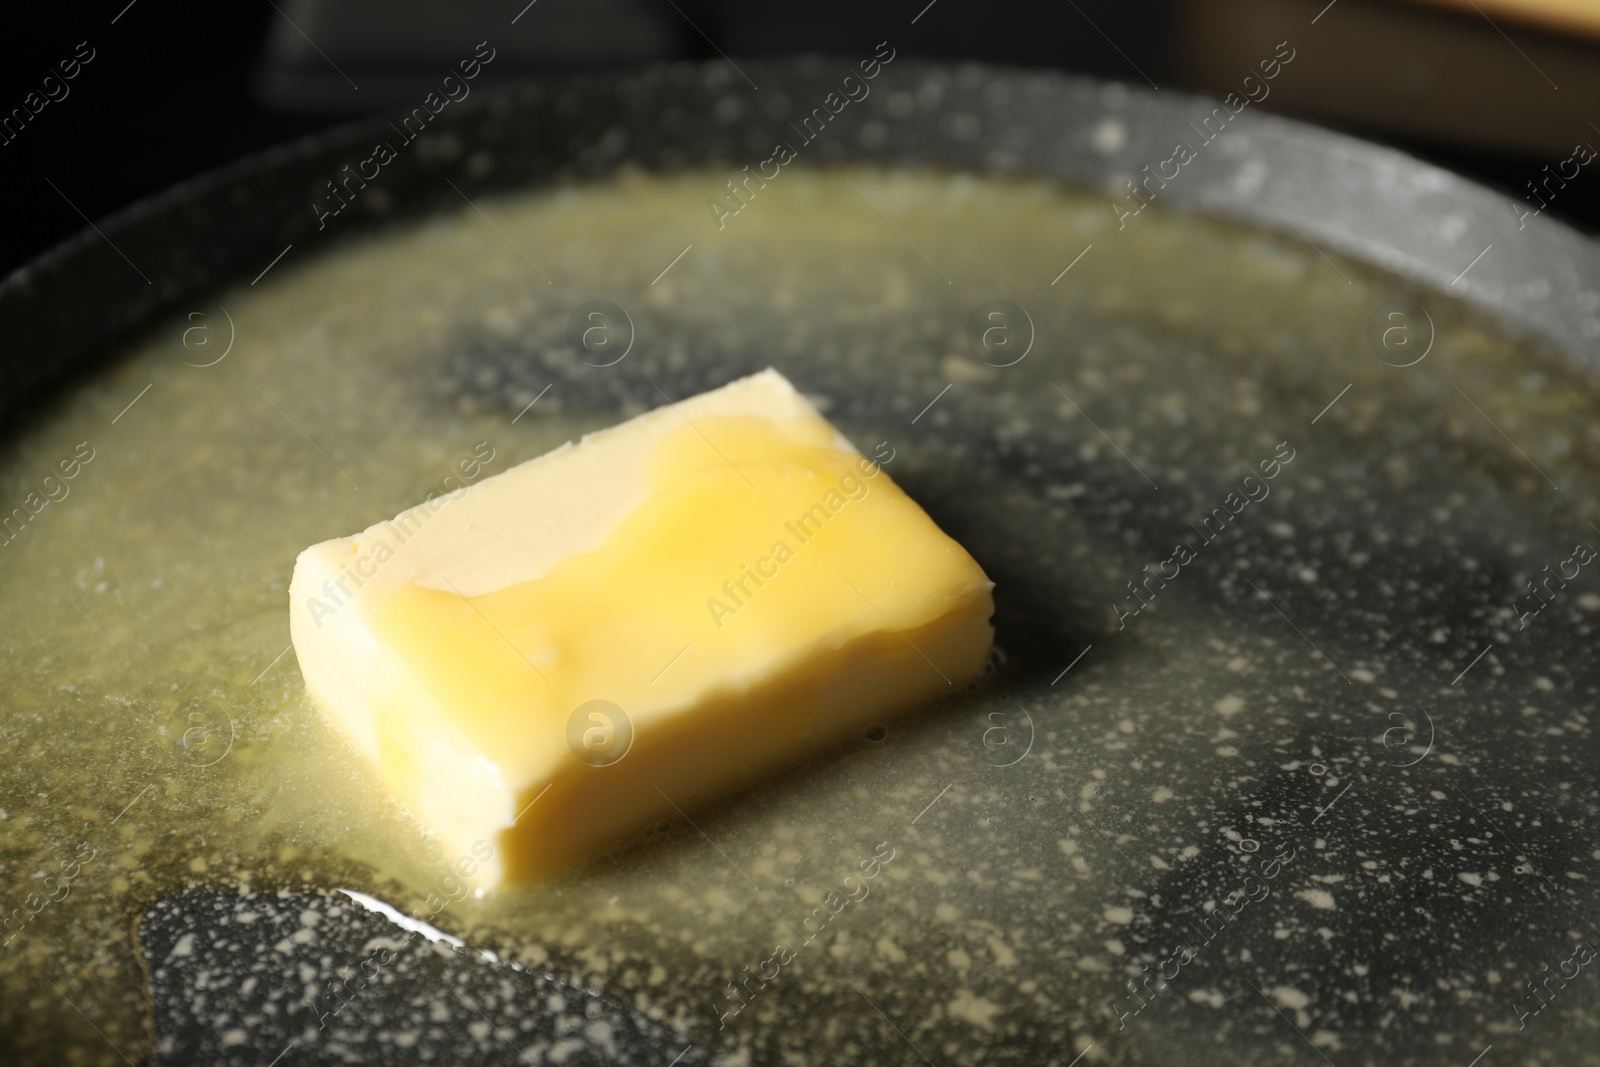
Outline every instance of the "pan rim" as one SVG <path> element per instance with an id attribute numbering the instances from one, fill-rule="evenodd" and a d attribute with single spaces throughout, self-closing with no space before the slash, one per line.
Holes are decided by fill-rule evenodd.
<path id="1" fill-rule="evenodd" d="M 1207 149 L 1209 169 L 1159 187 L 1165 207 L 1307 241 L 1410 284 L 1475 306 L 1512 336 L 1549 346 L 1586 373 L 1600 373 L 1600 296 L 1600 253 L 1600 242 L 1552 216 L 1520 220 L 1514 198 L 1392 147 L 1307 122 L 1243 108 L 1232 116 L 1224 148 Z M 569 176 L 595 178 L 623 163 L 658 171 L 715 168 L 738 152 L 656 150 L 653 158 L 581 159 L 588 148 L 553 152 L 540 173 L 473 177 L 456 161 L 419 163 L 414 151 L 393 170 L 410 185 L 397 210 L 377 211 L 329 228 L 332 239 L 318 241 L 309 211 L 251 218 L 251 212 L 292 205 L 287 187 L 330 174 L 336 161 L 395 127 L 382 115 L 351 122 L 253 153 L 135 201 L 92 223 L 0 278 L 0 333 L 13 341 L 0 359 L 0 387 L 13 411 L 24 398 L 52 388 L 185 303 L 242 282 L 283 250 L 317 241 L 316 254 L 396 221 L 436 213 L 448 200 L 416 195 L 417 181 L 452 174 L 464 192 L 500 193 L 540 187 Z M 1227 106 L 1209 97 L 1029 68 L 905 59 L 880 71 L 879 91 L 939 99 L 899 122 L 880 151 L 851 150 L 839 140 L 819 147 L 801 166 L 878 165 L 1034 177 L 1105 192 L 1112 216 L 1119 183 L 1149 173 L 1174 130 Z M 710 104 L 746 88 L 721 61 L 654 63 L 629 70 L 560 75 L 487 87 L 418 138 L 459 138 L 463 132 L 513 128 L 518 118 L 560 131 L 563 117 L 588 110 L 616 122 L 645 99 L 658 118 L 703 107 L 696 148 L 716 147 Z M 808 56 L 742 65 L 784 98 L 822 88 L 851 70 L 850 60 Z M 206 254 L 195 215 L 231 200 L 238 205 L 226 243 Z M 166 260 L 145 279 L 124 249 L 168 242 Z M 953 112 L 1000 125 L 973 138 L 939 122 Z M 1499 262 L 1480 263 L 1460 240 L 1468 229 L 1487 251 L 1511 246 Z M 1122 143 L 1112 152 L 1088 148 L 1095 132 L 1115 127 Z M 86 314 L 84 290 L 99 286 L 96 314 Z M 271 203 L 250 207 L 251 194 L 273 185 Z M 1323 193 L 1314 207 L 1300 202 L 1305 186 Z M 765 118 L 734 135 L 751 142 L 754 126 L 781 124 Z"/>

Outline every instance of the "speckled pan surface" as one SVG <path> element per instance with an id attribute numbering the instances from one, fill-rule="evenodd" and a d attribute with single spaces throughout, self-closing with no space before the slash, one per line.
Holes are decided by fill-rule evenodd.
<path id="1" fill-rule="evenodd" d="M 550 1052 L 549 1029 L 518 992 L 530 971 L 597 992 L 672 1037 L 625 1060 L 666 1064 L 681 1050 L 731 1063 L 1470 1064 L 1596 1062 L 1594 693 L 1597 396 L 1588 370 L 1599 256 L 1582 238 L 1540 219 L 1520 231 L 1508 201 L 1392 153 L 1244 110 L 1132 219 L 1118 178 L 1168 159 L 1212 105 L 1065 79 L 894 61 L 811 142 L 788 126 L 836 89 L 855 61 L 747 68 L 758 93 L 723 64 L 478 98 L 440 119 L 319 233 L 323 180 L 371 153 L 371 127 L 203 181 L 104 228 L 122 252 L 80 240 L 0 288 L 13 390 L 83 367 L 7 444 L 0 477 L 19 504 L 50 475 L 71 492 L 30 515 L 0 559 L 6 654 L 0 832 L 11 939 L 0 962 L 0 1049 L 27 1062 L 162 1060 L 347 1062 L 476 1057 L 481 1034 L 448 1042 L 463 991 L 532 1063 Z M 483 440 L 500 470 L 581 432 L 771 364 L 780 367 L 968 549 L 995 580 L 1000 661 L 979 687 L 546 887 L 457 903 L 448 867 L 308 708 L 290 655 L 283 596 L 294 551 L 413 503 Z M 256 914 L 255 905 L 179 896 L 147 919 L 143 965 L 131 930 L 153 905 L 191 887 L 249 892 L 361 890 L 527 970 L 453 980 L 500 983 L 494 998 L 428 981 L 429 961 L 378 973 L 325 1030 L 318 967 L 359 973 L 372 949 L 347 905 L 260 907 L 261 920 L 343 931 L 237 953 L 199 913 Z M 202 949 L 239 969 L 197 979 L 207 989 L 292 972 L 287 999 L 192 999 L 176 968 Z M 782 140 L 797 156 L 736 212 L 721 183 Z M 627 356 L 573 342 L 574 314 L 599 300 Z M 216 1044 L 172 1044 L 199 1026 Z"/>

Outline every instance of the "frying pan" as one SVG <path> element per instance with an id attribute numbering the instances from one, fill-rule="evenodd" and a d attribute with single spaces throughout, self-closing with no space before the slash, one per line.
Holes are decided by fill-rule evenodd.
<path id="1" fill-rule="evenodd" d="M 677 1027 L 705 1055 L 882 1062 L 1370 1063 L 1592 1062 L 1596 996 L 1575 976 L 1531 1034 L 1511 1005 L 1546 1004 L 1532 985 L 1567 958 L 1595 904 L 1591 629 L 1583 612 L 1541 630 L 1539 647 L 1464 635 L 1516 593 L 1529 543 L 1541 552 L 1586 514 L 1581 496 L 1594 486 L 1579 456 L 1558 470 L 1499 429 L 1461 445 L 1478 467 L 1430 451 L 1428 433 L 1458 445 L 1464 437 L 1429 411 L 1379 406 L 1347 424 L 1331 388 L 1313 402 L 1279 380 L 1272 393 L 1308 405 L 1291 435 L 1332 430 L 1324 474 L 1283 496 L 1280 522 L 1207 558 L 1187 636 L 1190 643 L 1269 628 L 1306 657 L 1261 690 L 1293 695 L 1255 735 L 1221 691 L 1202 708 L 1154 708 L 1180 690 L 1178 636 L 1152 623 L 1142 646 L 1063 682 L 1066 653 L 1113 642 L 1125 627 L 1099 603 L 1073 600 L 1048 563 L 1016 558 L 989 517 L 1019 507 L 1073 481 L 1076 535 L 1139 562 L 1168 554 L 1171 531 L 1227 486 L 1206 475 L 1182 505 L 1151 502 L 1110 452 L 1085 451 L 1079 430 L 1016 449 L 987 432 L 1008 401 L 952 393 L 948 432 L 963 442 L 955 483 L 912 461 L 895 475 L 996 577 L 1000 663 L 987 699 L 1031 698 L 1082 679 L 1077 704 L 1041 706 L 1040 747 L 1059 763 L 992 788 L 1011 846 L 1101 850 L 1145 908 L 1173 914 L 1215 882 L 1267 863 L 1279 839 L 1296 858 L 1294 899 L 1317 923 L 1241 925 L 1212 974 L 1138 1021 L 1153 986 L 1110 970 L 1051 1007 L 1024 995 L 993 1012 L 922 971 L 787 1007 L 725 1043 L 703 1017 Z M 776 129 L 836 88 L 842 62 L 807 60 L 745 67 L 758 92 L 722 62 L 511 88 L 446 109 L 417 147 L 384 169 L 381 187 L 323 230 L 309 206 L 338 167 L 362 159 L 390 127 L 377 121 L 298 143 L 193 181 L 104 221 L 0 283 L 7 408 L 19 416 L 176 311 L 385 227 L 437 215 L 498 192 L 607 178 L 626 166 L 667 173 L 768 158 Z M 1143 187 L 1157 209 L 1127 225 L 1171 226 L 1184 214 L 1239 223 L 1239 242 L 1266 231 L 1312 269 L 1391 279 L 1393 293 L 1326 345 L 1294 336 L 1298 313 L 1287 307 L 1242 324 L 1231 342 L 1321 381 L 1318 359 L 1394 365 L 1383 339 L 1392 325 L 1483 336 L 1535 372 L 1589 385 L 1600 321 L 1600 250 L 1576 233 L 1469 182 L 1390 150 L 1245 108 L 1178 179 Z M 1113 220 L 1130 206 L 1128 184 L 1165 159 L 1217 102 L 1048 74 L 900 61 L 804 157 L 805 168 L 853 166 L 1039 178 L 1103 193 Z M 1164 832 L 1196 839 L 1199 873 L 1139 855 L 1170 810 L 1116 794 L 1117 731 L 1138 732 L 1166 793 L 1207 792 L 1221 816 L 1173 816 Z M 1032 914 L 1019 936 L 1044 942 L 1044 920 L 1080 926 L 1101 955 L 1171 967 L 1172 930 L 1142 927 L 1124 893 Z M 908 340 L 837 386 L 835 416 L 849 429 L 878 428 L 884 396 L 930 380 Z M 1134 291 L 1117 324 L 1083 322 L 1082 336 L 1134 364 L 1186 359 L 1182 333 Z M 155 1055 L 169 1063 L 244 1057 L 183 1008 L 194 989 L 151 962 L 159 982 Z M 233 905 L 203 896 L 164 904 L 144 944 L 172 944 L 177 914 L 212 930 Z M 485 349 L 463 323 L 462 360 L 489 374 L 488 401 L 517 383 L 519 352 Z M 658 370 L 675 396 L 746 370 L 728 351 L 724 363 Z M 1295 612 L 1287 575 L 1337 575 L 1343 618 L 1323 601 Z M 1383 450 L 1459 478 L 1460 485 L 1384 482 Z M 1213 709 L 1235 741 L 1194 746 L 1183 723 Z M 967 721 L 948 707 L 912 736 L 937 756 L 942 728 Z M 1054 954 L 1036 977 L 1082 970 L 1086 940 Z M 1370 686 L 1380 660 L 1394 669 L 1383 696 L 1352 697 L 1319 686 Z M 640 400 L 593 388 L 585 399 L 598 412 Z M 303 1063 L 342 1054 L 310 1043 L 284 1047 Z M 1440 559 L 1477 559 L 1470 580 L 1442 574 Z M 1479 686 L 1444 715 L 1439 694 Z M 901 1031 L 932 1003 L 943 1021 Z M 551 979 L 594 984 L 555 961 Z M 1453 490 L 1495 514 L 1464 515 Z M 1478 855 L 1471 868 L 1447 869 L 1452 852 Z M 657 1062 L 630 1044 L 618 1062 Z M 990 889 L 997 909 L 1025 899 Z M 1440 853 L 1424 876 L 1410 860 Z M 1421 654 L 1441 630 L 1450 648 Z M 1375 666 L 1348 666 L 1365 647 Z"/>

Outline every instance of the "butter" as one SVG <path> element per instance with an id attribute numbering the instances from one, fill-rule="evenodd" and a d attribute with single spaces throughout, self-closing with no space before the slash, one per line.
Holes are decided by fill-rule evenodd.
<path id="1" fill-rule="evenodd" d="M 776 372 L 768 370 L 588 437 L 355 535 L 316 544 L 299 555 L 290 591 L 292 638 L 308 690 L 325 715 L 372 759 L 400 801 L 457 856 L 494 849 L 476 875 L 481 886 L 540 878 L 643 827 L 724 795 L 976 678 L 992 646 L 992 585 L 974 560 Z"/>

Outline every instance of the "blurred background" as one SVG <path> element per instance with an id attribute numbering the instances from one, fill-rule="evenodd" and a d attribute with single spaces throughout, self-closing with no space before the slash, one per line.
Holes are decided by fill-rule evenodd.
<path id="1" fill-rule="evenodd" d="M 719 56 L 768 58 L 807 53 L 865 55 L 888 37 L 901 55 L 1039 67 L 1217 96 L 1230 92 L 1279 41 L 1290 41 L 1296 58 L 1259 106 L 1390 143 L 1478 179 L 1592 233 L 1600 227 L 1600 160 L 1578 162 L 1600 148 L 1600 0 L 1071 0 L 1053 5 L 1026 0 L 894 0 L 868 5 L 842 0 L 783 3 L 734 0 L 260 0 L 218 5 L 176 5 L 167 0 L 113 0 L 11 10 L 0 49 L 0 186 L 10 210 L 0 233 L 0 273 L 7 272 L 95 219 L 188 177 L 290 138 L 415 103 L 477 42 L 488 39 L 498 54 L 475 88 L 497 81 Z"/>

